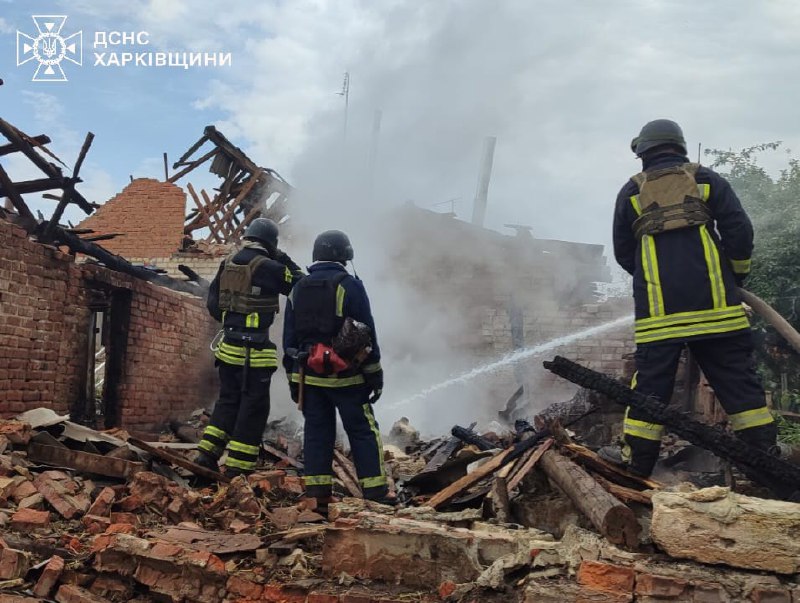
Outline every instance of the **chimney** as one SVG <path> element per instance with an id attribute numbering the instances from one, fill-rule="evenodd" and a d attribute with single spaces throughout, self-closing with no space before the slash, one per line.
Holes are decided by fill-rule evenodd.
<path id="1" fill-rule="evenodd" d="M 490 136 L 485 138 L 483 148 L 480 174 L 473 207 L 472 223 L 482 227 L 484 224 L 487 204 L 488 190 L 493 163 L 493 158 L 496 141 L 496 137 Z"/>

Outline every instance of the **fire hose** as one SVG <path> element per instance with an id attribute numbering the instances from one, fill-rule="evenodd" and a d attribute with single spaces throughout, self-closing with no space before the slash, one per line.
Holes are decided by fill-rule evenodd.
<path id="1" fill-rule="evenodd" d="M 800 333 L 785 319 L 766 302 L 751 292 L 740 288 L 739 291 L 745 303 L 749 305 L 752 309 L 769 323 L 776 329 L 799 354 L 800 352 Z"/>

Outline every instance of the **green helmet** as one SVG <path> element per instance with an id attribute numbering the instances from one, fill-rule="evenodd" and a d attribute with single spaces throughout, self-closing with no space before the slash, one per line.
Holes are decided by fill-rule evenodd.
<path id="1" fill-rule="evenodd" d="M 638 156 L 642 156 L 645 152 L 661 145 L 670 144 L 680 147 L 684 154 L 687 154 L 686 142 L 681 128 L 676 122 L 666 119 L 658 119 L 649 122 L 643 126 L 638 136 L 631 141 L 631 150 Z"/>

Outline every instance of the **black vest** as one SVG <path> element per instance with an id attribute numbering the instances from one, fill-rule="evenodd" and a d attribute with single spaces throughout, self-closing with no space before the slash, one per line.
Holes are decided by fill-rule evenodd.
<path id="1" fill-rule="evenodd" d="M 348 273 L 344 272 L 331 278 L 319 279 L 305 277 L 294 286 L 292 293 L 292 301 L 297 339 L 301 346 L 317 343 L 324 343 L 330 345 L 332 339 L 338 332 L 344 320 L 344 316 L 337 316 L 337 289 Z"/>

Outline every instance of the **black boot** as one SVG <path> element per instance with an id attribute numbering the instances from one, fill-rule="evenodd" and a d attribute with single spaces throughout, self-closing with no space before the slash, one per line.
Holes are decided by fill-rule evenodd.
<path id="1" fill-rule="evenodd" d="M 209 453 L 201 449 L 195 463 L 202 467 L 218 473 L 220 472 L 219 464 L 218 459 Z"/>

